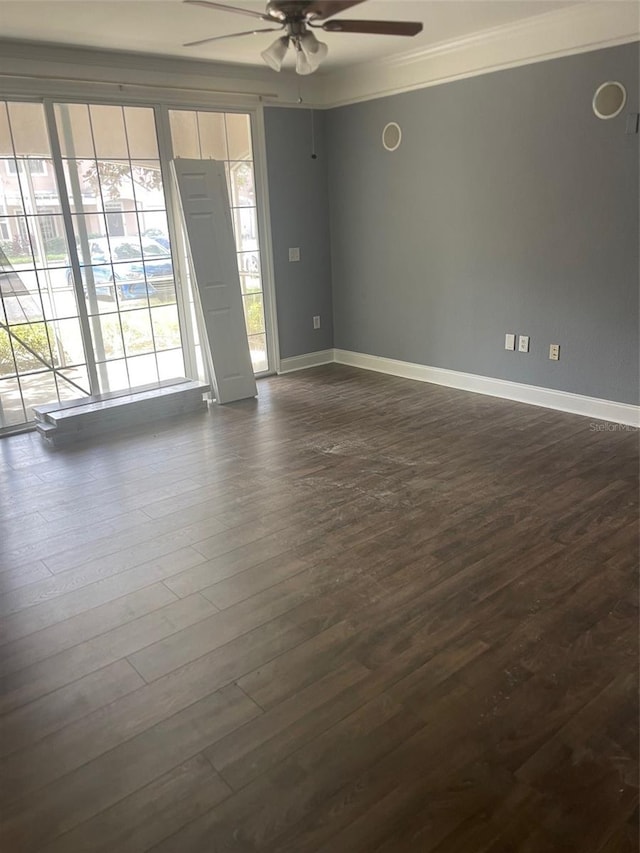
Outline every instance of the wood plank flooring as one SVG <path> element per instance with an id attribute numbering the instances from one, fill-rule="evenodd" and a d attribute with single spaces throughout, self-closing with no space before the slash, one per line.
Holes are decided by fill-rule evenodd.
<path id="1" fill-rule="evenodd" d="M 49 450 L 34 433 L 0 440 L 0 785 L 1 848 L 8 853 L 548 853 L 630 853 L 638 850 L 637 676 L 638 432 L 575 416 L 334 365 L 259 382 L 259 399 L 60 451 Z"/>

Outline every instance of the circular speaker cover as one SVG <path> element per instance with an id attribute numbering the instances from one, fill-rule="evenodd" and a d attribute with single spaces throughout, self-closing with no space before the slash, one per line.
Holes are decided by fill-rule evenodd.
<path id="1" fill-rule="evenodd" d="M 592 104 L 595 115 L 601 119 L 610 119 L 616 117 L 623 109 L 625 105 L 627 96 L 625 87 L 621 83 L 614 81 L 607 81 L 599 86 L 594 95 Z"/>
<path id="2" fill-rule="evenodd" d="M 395 122 L 390 122 L 385 125 L 382 134 L 382 141 L 384 148 L 388 151 L 395 151 L 400 145 L 402 137 L 402 132 L 400 126 Z"/>

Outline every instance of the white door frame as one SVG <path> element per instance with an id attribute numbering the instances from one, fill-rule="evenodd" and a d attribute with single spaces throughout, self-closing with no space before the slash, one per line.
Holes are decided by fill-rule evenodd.
<path id="1" fill-rule="evenodd" d="M 254 173 L 256 182 L 258 229 L 265 316 L 267 345 L 270 368 L 268 374 L 280 373 L 280 347 L 279 343 L 272 236 L 268 184 L 264 109 L 261 105 L 252 112 L 252 128 L 254 136 Z"/>

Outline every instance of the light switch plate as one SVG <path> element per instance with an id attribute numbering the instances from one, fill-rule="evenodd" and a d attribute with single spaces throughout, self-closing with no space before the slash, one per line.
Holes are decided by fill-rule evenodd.
<path id="1" fill-rule="evenodd" d="M 520 352 L 527 353 L 529 352 L 529 336 L 521 335 L 520 334 L 518 344 L 518 349 Z"/>
<path id="2" fill-rule="evenodd" d="M 289 248 L 289 262 L 296 262 L 300 261 L 300 248 L 296 247 L 297 248 Z"/>
<path id="3" fill-rule="evenodd" d="M 515 334 L 506 333 L 505 338 L 505 350 L 515 351 Z"/>
<path id="4" fill-rule="evenodd" d="M 321 320 L 320 315 L 314 315 L 313 318 L 313 329 L 316 330 L 320 329 L 321 325 Z"/>

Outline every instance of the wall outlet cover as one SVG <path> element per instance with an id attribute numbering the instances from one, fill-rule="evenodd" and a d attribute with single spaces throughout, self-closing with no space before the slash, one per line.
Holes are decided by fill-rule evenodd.
<path id="1" fill-rule="evenodd" d="M 560 345 L 555 344 L 551 344 L 549 348 L 549 359 L 558 361 L 560 356 Z"/>
<path id="2" fill-rule="evenodd" d="M 297 248 L 289 248 L 289 262 L 295 262 L 300 261 L 300 248 L 296 247 Z"/>
<path id="3" fill-rule="evenodd" d="M 519 335 L 518 349 L 520 352 L 527 353 L 529 352 L 529 336 Z"/>

